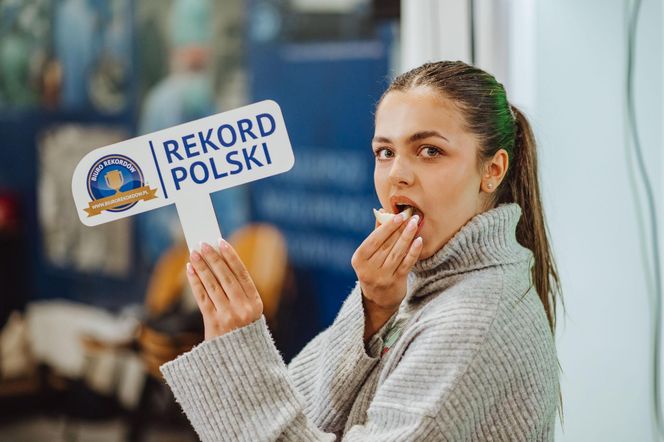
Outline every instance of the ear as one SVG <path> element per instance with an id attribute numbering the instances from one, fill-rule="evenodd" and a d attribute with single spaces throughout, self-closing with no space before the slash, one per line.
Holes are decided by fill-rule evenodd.
<path id="1" fill-rule="evenodd" d="M 507 151 L 501 148 L 494 154 L 493 158 L 485 163 L 484 170 L 482 177 L 481 186 L 482 191 L 489 193 L 493 193 L 499 186 L 507 172 L 509 164 L 509 157 Z"/>

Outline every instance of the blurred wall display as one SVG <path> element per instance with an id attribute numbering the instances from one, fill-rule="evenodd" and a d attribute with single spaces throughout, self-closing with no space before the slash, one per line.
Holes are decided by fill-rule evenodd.
<path id="1" fill-rule="evenodd" d="M 0 107 L 17 108 L 42 105 L 51 108 L 59 107 L 69 110 L 93 109 L 106 113 L 117 113 L 127 109 L 132 78 L 132 2 L 128 0 L 0 0 Z"/>
<path id="2" fill-rule="evenodd" d="M 139 133 L 145 134 L 214 114 L 220 111 L 240 106 L 247 103 L 244 84 L 246 77 L 242 55 L 242 17 L 243 3 L 238 0 L 219 2 L 208 0 L 178 0 L 166 1 L 146 0 L 138 4 L 139 57 L 146 70 L 140 81 L 145 89 L 141 91 L 142 101 L 139 123 Z M 138 215 L 136 219 L 138 232 L 143 241 L 143 257 L 152 263 L 182 234 L 176 210 L 173 206 Z M 222 230 L 223 235 L 227 236 L 247 221 L 249 216 L 249 201 L 246 187 L 236 187 L 212 194 L 212 199 Z M 156 55 L 155 48 L 163 52 Z"/>
<path id="3" fill-rule="evenodd" d="M 367 40 L 376 36 L 370 0 L 339 0 L 323 2 L 312 0 L 293 0 L 286 3 L 282 38 L 292 42 L 312 42 L 317 41 L 321 42 L 359 40 Z"/>
<path id="4" fill-rule="evenodd" d="M 78 109 L 92 107 L 105 113 L 115 113 L 124 110 L 128 104 L 132 71 L 131 49 L 132 43 L 132 3 L 128 0 L 57 0 L 54 7 L 53 24 L 53 40 L 54 54 L 61 66 L 62 75 L 61 84 L 61 106 L 66 109 Z"/>
<path id="5" fill-rule="evenodd" d="M 349 13 L 359 6 L 367 3 L 366 0 L 337 0 L 322 2 L 315 0 L 291 0 L 292 7 L 302 12 L 307 11 L 316 13 L 325 12 L 330 12 Z"/>
<path id="6" fill-rule="evenodd" d="M 38 178 L 38 212 L 45 258 L 55 267 L 115 277 L 126 277 L 129 273 L 131 261 L 131 219 L 125 219 L 92 228 L 84 226 L 78 219 L 71 191 L 71 181 L 74 169 L 83 156 L 95 148 L 119 142 L 130 137 L 125 130 L 99 126 L 86 126 L 70 124 L 51 128 L 44 132 L 40 138 L 38 148 L 39 173 Z"/>
<path id="7" fill-rule="evenodd" d="M 205 70 L 212 84 L 212 98 L 220 110 L 232 109 L 247 104 L 245 48 L 244 36 L 245 24 L 244 12 L 246 5 L 243 0 L 225 0 L 224 2 L 159 0 L 142 0 L 135 4 L 137 25 L 137 39 L 138 57 L 140 62 L 139 93 L 142 101 L 151 89 L 174 70 L 182 70 L 182 62 L 180 54 L 185 53 L 184 58 L 194 59 L 197 70 Z"/>
<path id="8" fill-rule="evenodd" d="M 49 17 L 50 0 L 0 0 L 0 108 L 18 108 L 37 105 L 39 101 L 41 76 L 47 66 L 50 41 L 51 23 Z"/>
<path id="9" fill-rule="evenodd" d="M 314 289 L 306 295 L 315 298 L 321 311 L 319 328 L 330 324 L 353 285 L 356 278 L 350 263 L 353 252 L 374 227 L 371 209 L 379 206 L 373 188 L 373 157 L 370 146 L 373 129 L 373 107 L 386 86 L 392 35 L 388 26 L 372 22 L 369 2 L 344 2 L 342 10 L 312 9 L 310 3 L 300 1 L 291 10 L 273 1 L 262 1 L 252 9 L 250 36 L 251 89 L 253 100 L 272 98 L 281 105 L 288 127 L 296 158 L 295 167 L 288 173 L 252 184 L 252 208 L 257 219 L 277 225 L 287 238 L 289 257 L 298 270 L 298 277 L 311 280 Z"/>

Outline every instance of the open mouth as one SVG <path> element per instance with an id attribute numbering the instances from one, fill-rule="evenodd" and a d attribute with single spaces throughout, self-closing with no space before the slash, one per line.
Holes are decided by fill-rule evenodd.
<path id="1" fill-rule="evenodd" d="M 405 211 L 409 211 L 409 216 L 418 215 L 419 219 L 418 225 L 417 234 L 421 231 L 424 220 L 424 215 L 422 211 L 416 206 L 404 203 L 393 203 L 392 209 L 394 214 L 401 213 Z"/>
<path id="2" fill-rule="evenodd" d="M 418 215 L 419 217 L 418 227 L 416 233 L 417 236 L 421 232 L 424 222 L 425 217 L 423 212 L 418 207 L 414 205 L 414 202 L 407 198 L 402 196 L 396 196 L 391 198 L 391 212 L 389 212 L 385 209 L 378 210 L 374 209 L 374 215 L 379 225 L 384 224 L 392 220 L 397 215 L 401 213 L 406 213 L 406 217 L 409 218 L 414 215 Z"/>

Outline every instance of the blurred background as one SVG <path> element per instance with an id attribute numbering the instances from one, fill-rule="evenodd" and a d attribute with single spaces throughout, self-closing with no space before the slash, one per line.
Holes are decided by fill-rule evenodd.
<path id="1" fill-rule="evenodd" d="M 203 339 L 201 318 L 183 279 L 187 252 L 174 206 L 90 229 L 77 219 L 71 194 L 71 177 L 78 160 L 95 148 L 264 99 L 280 103 L 297 160 L 291 172 L 211 195 L 222 232 L 237 247 L 264 297 L 265 314 L 286 362 L 333 319 L 355 281 L 349 257 L 373 227 L 372 207 L 379 207 L 373 188 L 373 158 L 370 147 L 375 103 L 394 75 L 431 60 L 460 59 L 490 71 L 507 87 L 508 99 L 528 115 L 539 142 L 540 177 L 549 229 L 561 276 L 565 306 L 559 305 L 557 338 L 565 419 L 556 432 L 557 441 L 664 441 L 660 404 L 661 300 L 661 258 L 664 184 L 662 180 L 664 129 L 664 8 L 660 0 L 327 0 L 0 0 L 0 441 L 50 441 L 197 440 L 160 376 L 158 366 Z"/>

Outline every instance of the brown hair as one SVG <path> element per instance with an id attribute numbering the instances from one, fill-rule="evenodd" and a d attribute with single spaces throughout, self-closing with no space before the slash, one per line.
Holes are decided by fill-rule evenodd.
<path id="1" fill-rule="evenodd" d="M 480 146 L 478 156 L 478 169 L 501 148 L 508 152 L 509 162 L 507 174 L 492 196 L 491 208 L 503 203 L 518 203 L 522 210 L 522 216 L 516 228 L 516 237 L 519 243 L 533 252 L 534 264 L 531 270 L 532 280 L 546 313 L 551 332 L 555 337 L 556 317 L 556 303 L 559 297 L 564 309 L 560 280 L 548 239 L 548 232 L 541 202 L 535 139 L 531 128 L 524 114 L 514 106 L 509 104 L 504 87 L 491 75 L 477 68 L 458 61 L 442 61 L 426 64 L 398 76 L 386 90 L 383 96 L 392 91 L 404 91 L 417 86 L 429 86 L 455 103 L 463 114 L 468 130 L 477 136 Z M 561 409 L 562 413 L 562 397 L 560 396 Z"/>

